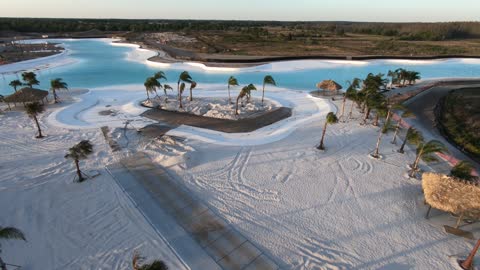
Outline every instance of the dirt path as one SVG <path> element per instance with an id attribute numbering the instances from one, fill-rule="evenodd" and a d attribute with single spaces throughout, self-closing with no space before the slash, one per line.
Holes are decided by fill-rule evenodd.
<path id="1" fill-rule="evenodd" d="M 253 118 L 248 118 L 237 120 L 219 119 L 199 116 L 186 113 L 176 112 L 154 109 L 149 110 L 143 113 L 142 116 L 149 118 L 171 127 L 172 129 L 181 125 L 185 125 L 219 131 L 229 133 L 242 133 L 251 132 L 279 121 L 287 118 L 292 115 L 292 108 L 280 107 Z"/>

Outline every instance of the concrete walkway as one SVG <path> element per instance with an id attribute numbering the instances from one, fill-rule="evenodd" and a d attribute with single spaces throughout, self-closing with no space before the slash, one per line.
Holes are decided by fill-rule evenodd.
<path id="1" fill-rule="evenodd" d="M 128 158 L 124 159 L 118 164 L 108 167 L 109 170 L 128 195 L 136 202 L 139 208 L 150 221 L 155 226 L 191 269 L 207 269 L 211 270 L 220 269 L 228 270 L 241 269 L 253 270 L 258 269 L 267 270 L 280 268 L 257 247 L 211 210 L 205 204 L 198 200 L 190 193 L 175 183 L 164 169 L 152 163 L 151 159 L 143 153 L 138 153 Z"/>

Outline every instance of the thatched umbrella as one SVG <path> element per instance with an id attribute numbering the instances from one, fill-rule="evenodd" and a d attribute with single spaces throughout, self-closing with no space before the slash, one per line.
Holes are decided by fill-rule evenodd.
<path id="1" fill-rule="evenodd" d="M 317 83 L 316 86 L 318 89 L 322 89 L 324 91 L 336 92 L 342 89 L 342 86 L 336 82 L 332 80 L 324 80 L 324 81 Z"/>
<path id="2" fill-rule="evenodd" d="M 422 185 L 424 192 L 425 200 L 430 207 L 427 213 L 427 217 L 432 207 L 443 211 L 455 214 L 460 215 L 459 219 L 457 223 L 457 228 L 464 216 L 474 219 L 480 218 L 480 187 L 478 183 L 474 183 L 435 173 L 424 173 L 422 177 Z"/>
<path id="3" fill-rule="evenodd" d="M 49 92 L 48 91 L 32 88 L 30 88 L 26 87 L 28 88 L 23 88 L 19 90 L 13 94 L 6 97 L 2 100 L 8 104 L 11 103 L 17 104 L 15 103 L 23 103 L 41 101 L 43 104 L 43 100 L 47 97 Z"/>

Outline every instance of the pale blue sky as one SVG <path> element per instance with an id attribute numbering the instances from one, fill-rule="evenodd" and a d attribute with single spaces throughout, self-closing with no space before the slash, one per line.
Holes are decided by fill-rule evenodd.
<path id="1" fill-rule="evenodd" d="M 480 0 L 404 0 L 400 1 L 390 0 L 172 0 L 168 1 L 164 0 L 0 0 L 9 4 L 2 4 L 0 11 L 0 17 L 36 17 L 101 18 L 138 18 L 161 19 L 195 19 L 264 20 L 349 21 L 480 21 Z"/>

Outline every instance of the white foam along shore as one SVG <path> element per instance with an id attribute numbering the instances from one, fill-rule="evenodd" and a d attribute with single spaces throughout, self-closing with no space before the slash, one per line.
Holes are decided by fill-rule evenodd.
<path id="1" fill-rule="evenodd" d="M 298 70 L 319 69 L 327 69 L 333 66 L 367 66 L 371 64 L 380 63 L 408 64 L 409 65 L 422 65 L 441 62 L 445 62 L 475 64 L 480 63 L 480 59 L 461 58 L 429 60 L 409 60 L 395 59 L 351 61 L 353 60 L 297 60 L 273 62 L 251 67 L 211 67 L 199 62 L 188 62 L 165 63 L 147 60 L 160 53 L 151 50 L 142 48 L 138 44 L 125 43 L 118 39 L 103 38 L 98 40 L 108 43 L 114 46 L 130 47 L 135 49 L 126 55 L 127 60 L 135 61 L 156 67 L 179 70 L 192 68 L 208 72 L 232 72 L 236 71 L 253 72 L 268 72 L 274 70 L 278 72 L 285 72 Z M 0 66 L 0 73 L 14 73 L 26 70 L 40 70 L 69 65 L 75 63 L 76 60 L 68 57 L 69 53 L 68 46 L 61 42 L 66 40 L 73 41 L 73 39 L 52 39 L 48 41 L 59 42 L 66 50 L 62 53 L 57 55 Z M 45 40 L 29 40 L 23 42 L 45 42 Z"/>
<path id="2" fill-rule="evenodd" d="M 80 95 L 76 95 L 71 103 L 55 109 L 47 119 L 49 124 L 69 129 L 90 129 L 107 125 L 111 127 L 123 127 L 126 121 L 130 121 L 132 125 L 139 128 L 154 123 L 154 121 L 138 116 L 148 108 L 140 107 L 140 102 L 145 99 L 145 92 L 142 85 L 127 85 L 123 86 L 107 87 L 93 89 Z M 225 145 L 257 145 L 269 143 L 285 138 L 299 126 L 304 125 L 312 121 L 321 121 L 328 112 L 337 110 L 327 101 L 311 97 L 308 93 L 279 88 L 273 88 L 266 92 L 266 98 L 278 105 L 292 108 L 292 117 L 280 121 L 274 124 L 249 133 L 232 134 L 185 126 L 181 126 L 168 132 L 168 134 Z M 227 92 L 224 85 L 201 85 L 198 89 L 194 90 L 195 96 L 208 97 L 227 97 Z M 100 112 L 108 110 L 112 111 L 112 115 L 100 115 Z M 115 98 L 110 94 L 115 92 Z"/>

